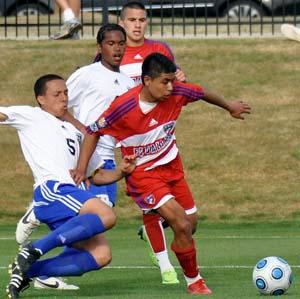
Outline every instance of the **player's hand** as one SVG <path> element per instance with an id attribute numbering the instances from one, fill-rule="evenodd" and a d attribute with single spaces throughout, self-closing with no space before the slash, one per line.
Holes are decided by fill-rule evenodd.
<path id="1" fill-rule="evenodd" d="M 175 73 L 176 79 L 181 82 L 186 82 L 187 80 L 186 76 L 182 70 L 178 68 Z"/>
<path id="2" fill-rule="evenodd" d="M 122 173 L 125 176 L 133 172 L 136 166 L 136 157 L 133 155 L 127 155 L 129 156 L 124 156 L 124 157 L 121 162 L 119 166 Z"/>
<path id="3" fill-rule="evenodd" d="M 77 169 L 70 169 L 70 174 L 72 178 L 77 186 L 86 179 L 85 174 L 84 172 L 79 169 L 75 168 Z"/>
<path id="4" fill-rule="evenodd" d="M 251 113 L 251 107 L 246 103 L 242 101 L 232 101 L 234 102 L 229 102 L 229 106 L 228 109 L 232 117 L 239 119 L 244 119 L 243 115 L 244 113 L 249 114 Z"/>
<path id="5" fill-rule="evenodd" d="M 86 178 L 84 182 L 87 190 L 89 189 L 92 183 L 90 179 L 91 178 Z"/>

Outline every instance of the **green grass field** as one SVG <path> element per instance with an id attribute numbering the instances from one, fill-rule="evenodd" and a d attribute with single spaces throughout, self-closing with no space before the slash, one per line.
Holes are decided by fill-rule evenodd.
<path id="1" fill-rule="evenodd" d="M 292 267 L 295 278 L 293 284 L 284 298 L 295 299 L 300 297 L 300 282 L 298 278 L 300 274 L 299 253 L 296 249 L 300 247 L 300 223 L 288 223 L 267 224 L 211 225 L 200 225 L 195 236 L 198 249 L 198 259 L 201 266 L 201 273 L 206 279 L 208 285 L 215 292 L 211 298 L 229 299 L 252 298 L 262 298 L 252 284 L 252 268 L 260 258 L 272 255 L 284 257 Z M 117 227 L 107 233 L 113 252 L 113 260 L 109 267 L 100 271 L 87 274 L 82 277 L 69 278 L 69 282 L 80 285 L 80 291 L 33 290 L 33 287 L 23 293 L 21 298 L 86 298 L 117 299 L 139 299 L 162 298 L 166 299 L 195 298 L 187 294 L 185 282 L 179 268 L 176 269 L 179 274 L 180 285 L 170 286 L 162 285 L 160 281 L 160 275 L 157 269 L 152 267 L 148 259 L 145 243 L 137 238 L 136 232 L 137 224 L 128 225 L 121 221 Z M 8 280 L 8 275 L 6 269 L 7 264 L 12 260 L 17 250 L 14 238 L 14 226 L 1 226 L 0 231 L 0 278 L 1 298 L 3 298 L 5 286 Z M 174 265 L 178 265 L 172 252 L 170 254 Z M 167 235 L 170 244 L 171 233 L 169 230 Z M 41 235 L 45 230 L 37 232 L 35 236 Z"/>
<path id="2" fill-rule="evenodd" d="M 252 285 L 252 268 L 258 260 L 265 256 L 276 255 L 284 257 L 292 266 L 296 279 L 285 298 L 300 298 L 299 268 L 300 228 L 299 180 L 300 174 L 299 102 L 300 96 L 299 82 L 300 66 L 299 43 L 281 39 L 199 40 L 169 40 L 175 53 L 178 63 L 187 74 L 189 81 L 202 84 L 222 94 L 229 100 L 242 99 L 252 106 L 252 114 L 243 122 L 232 119 L 226 112 L 203 103 L 194 104 L 184 109 L 178 124 L 176 134 L 185 168 L 185 173 L 199 210 L 201 225 L 196 234 L 199 261 L 208 285 L 215 291 L 212 297 L 222 299 L 261 298 Z M 133 202 L 124 195 L 124 185 L 121 181 L 118 203 L 116 209 L 120 222 L 108 235 L 112 245 L 113 261 L 110 268 L 69 280 L 81 286 L 79 292 L 36 291 L 31 289 L 24 293 L 24 298 L 100 298 L 127 299 L 162 298 L 173 299 L 188 298 L 183 277 L 179 286 L 161 286 L 158 270 L 151 267 L 143 243 L 136 236 L 140 212 Z M 79 41 L 75 42 L 23 41 L 0 41 L 0 106 L 35 104 L 32 87 L 37 77 L 46 73 L 57 73 L 67 78 L 77 67 L 90 63 L 95 51 L 95 41 Z M 22 156 L 16 132 L 12 128 L 0 127 L 0 281 L 0 298 L 5 298 L 4 291 L 8 278 L 6 267 L 16 253 L 17 248 L 14 239 L 14 226 L 24 212 L 32 194 L 32 175 Z"/>

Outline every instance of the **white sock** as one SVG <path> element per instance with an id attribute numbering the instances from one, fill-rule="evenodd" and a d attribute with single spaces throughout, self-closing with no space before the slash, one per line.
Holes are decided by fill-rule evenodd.
<path id="1" fill-rule="evenodd" d="M 185 278 L 188 286 L 192 284 L 202 278 L 200 274 L 199 273 L 196 277 L 192 278 L 188 277 L 184 275 Z"/>
<path id="2" fill-rule="evenodd" d="M 66 22 L 67 22 L 75 18 L 75 16 L 71 8 L 69 8 L 63 11 L 63 21 Z"/>
<path id="3" fill-rule="evenodd" d="M 160 251 L 162 252 L 155 253 L 157 259 L 160 267 L 161 273 L 173 269 L 173 267 L 171 263 L 170 262 L 168 255 L 168 251 L 166 250 L 164 251 Z"/>

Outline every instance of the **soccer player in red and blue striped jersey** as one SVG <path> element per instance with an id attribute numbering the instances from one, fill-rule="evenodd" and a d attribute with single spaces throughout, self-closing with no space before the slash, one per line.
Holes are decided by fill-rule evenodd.
<path id="1" fill-rule="evenodd" d="M 135 154 L 137 161 L 137 167 L 126 179 L 127 188 L 130 195 L 144 213 L 157 213 L 164 218 L 171 227 L 174 233 L 174 237 L 171 247 L 176 255 L 181 266 L 188 286 L 188 292 L 192 294 L 212 294 L 211 290 L 207 287 L 199 272 L 199 268 L 196 258 L 196 249 L 192 234 L 197 224 L 197 210 L 194 200 L 184 177 L 184 173 L 174 135 L 176 122 L 183 107 L 198 100 L 202 100 L 227 110 L 233 118 L 243 119 L 243 113 L 250 113 L 249 105 L 241 101 L 226 102 L 223 97 L 201 86 L 189 83 L 182 83 L 175 80 L 176 65 L 165 56 L 159 53 L 152 53 L 144 61 L 142 67 L 142 80 L 143 84 L 134 88 L 117 98 L 105 112 L 100 116 L 98 120 L 87 127 L 88 134 L 84 140 L 77 167 L 72 173 L 75 182 L 80 183 L 84 178 L 84 174 L 88 163 L 100 136 L 107 134 L 114 136 L 120 143 L 123 155 Z"/>

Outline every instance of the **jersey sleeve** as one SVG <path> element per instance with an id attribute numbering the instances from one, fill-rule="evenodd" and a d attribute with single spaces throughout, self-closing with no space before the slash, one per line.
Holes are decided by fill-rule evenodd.
<path id="1" fill-rule="evenodd" d="M 182 103 L 182 105 L 186 105 L 192 102 L 198 101 L 198 100 L 202 99 L 204 95 L 204 91 L 202 86 L 190 83 L 184 83 L 177 81 L 174 83 L 174 87 L 172 95 L 177 97 L 181 99 Z"/>
<path id="2" fill-rule="evenodd" d="M 127 124 L 129 120 L 129 114 L 134 112 L 138 104 L 138 102 L 134 94 L 137 88 L 139 89 L 141 87 L 136 87 L 131 90 L 127 93 L 118 97 L 114 100 L 106 111 L 99 117 L 97 121 L 86 127 L 86 129 L 89 134 L 108 135 L 112 136 L 119 141 L 123 135 L 124 130 L 126 130 Z"/>
<path id="3" fill-rule="evenodd" d="M 6 121 L 0 122 L 0 124 L 9 125 L 18 130 L 22 129 L 23 128 L 32 123 L 34 115 L 33 114 L 34 108 L 29 106 L 11 106 L 9 107 L 0 107 L 0 112 L 4 114 L 8 117 Z"/>
<path id="4" fill-rule="evenodd" d="M 109 135 L 115 137 L 113 138 L 117 138 L 118 132 L 118 118 L 114 119 L 114 115 L 115 115 L 119 112 L 118 105 L 118 98 L 116 98 L 111 104 L 107 110 L 103 112 L 97 120 L 86 127 L 86 129 L 87 133 L 92 134 L 97 134 L 101 136 L 104 135 Z"/>

